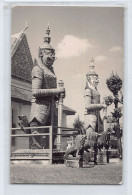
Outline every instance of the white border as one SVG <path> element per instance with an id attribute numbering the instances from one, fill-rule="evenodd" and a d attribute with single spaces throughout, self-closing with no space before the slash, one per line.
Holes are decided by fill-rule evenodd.
<path id="1" fill-rule="evenodd" d="M 1 154 L 0 155 L 0 195 L 46 195 L 50 194 L 58 195 L 62 194 L 75 195 L 85 195 L 89 194 L 96 195 L 132 195 L 132 187 L 131 183 L 132 179 L 132 151 L 131 147 L 132 139 L 131 118 L 132 114 L 132 66 L 131 62 L 132 56 L 132 21 L 131 23 L 132 15 L 132 0 L 123 0 L 125 1 L 115 0 L 108 1 L 106 0 L 97 0 L 93 2 L 92 0 L 88 0 L 84 2 L 69 0 L 60 2 L 55 0 L 49 1 L 39 0 L 38 4 L 35 0 L 25 0 L 21 1 L 17 0 L 15 2 L 12 0 L 0 0 L 0 87 L 1 85 L 0 92 L 0 145 L 1 143 L 0 150 Z M 71 5 L 80 6 L 109 6 L 113 7 L 118 6 L 125 6 L 125 44 L 124 79 L 124 95 L 124 127 L 125 131 L 124 136 L 124 157 L 123 164 L 124 162 L 123 170 L 124 178 L 123 185 L 36 185 L 21 185 L 9 184 L 9 150 L 10 140 L 9 136 L 10 124 L 10 110 L 9 112 L 10 104 L 10 43 L 11 11 L 11 7 L 15 5 L 56 5 L 73 6 Z"/>

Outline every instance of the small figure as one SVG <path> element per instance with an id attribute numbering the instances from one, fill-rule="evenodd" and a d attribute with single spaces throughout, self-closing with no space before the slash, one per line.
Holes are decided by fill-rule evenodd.
<path id="1" fill-rule="evenodd" d="M 84 147 L 86 136 L 87 135 L 83 135 L 79 134 L 81 135 L 77 135 L 75 140 L 75 144 L 72 146 L 68 148 L 67 149 L 64 156 L 64 159 L 67 159 L 69 155 L 72 155 L 73 157 L 80 158 L 82 156 L 83 156 L 84 151 Z"/>
<path id="2" fill-rule="evenodd" d="M 31 133 L 30 129 L 26 129 L 25 131 L 24 127 L 29 127 L 30 125 L 28 121 L 28 118 L 27 117 L 23 115 L 19 115 L 18 118 L 19 118 L 19 122 L 18 125 L 22 128 L 20 129 L 26 133 L 26 134 L 30 134 Z"/>

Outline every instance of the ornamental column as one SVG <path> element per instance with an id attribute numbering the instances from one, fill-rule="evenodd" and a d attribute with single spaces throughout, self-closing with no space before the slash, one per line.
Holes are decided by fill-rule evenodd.
<path id="1" fill-rule="evenodd" d="M 104 111 L 103 125 L 104 123 L 104 131 L 107 131 L 108 127 L 107 120 L 107 108 L 104 108 L 103 113 Z"/>
<path id="2" fill-rule="evenodd" d="M 63 115 L 63 105 L 64 93 L 62 93 L 59 95 L 58 106 L 58 127 L 62 127 Z M 60 128 L 58 128 L 57 133 L 58 134 L 60 135 L 57 135 L 57 149 L 61 149 L 61 142 L 62 144 L 61 139 L 61 135 L 60 134 L 62 133 L 62 129 Z M 64 84 L 62 80 L 60 80 L 58 84 L 59 87 L 64 87 Z"/>

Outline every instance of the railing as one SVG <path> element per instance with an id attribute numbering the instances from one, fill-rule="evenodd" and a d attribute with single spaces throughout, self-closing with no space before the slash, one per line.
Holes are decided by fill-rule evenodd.
<path id="1" fill-rule="evenodd" d="M 28 160 L 49 160 L 51 165 L 53 161 L 53 136 L 71 137 L 72 144 L 73 146 L 74 138 L 78 133 L 78 131 L 76 129 L 64 127 L 52 126 L 34 126 L 36 127 L 32 127 L 16 128 L 11 128 L 11 131 L 24 131 L 32 129 L 36 129 L 40 131 L 46 129 L 48 129 L 48 133 L 33 133 L 29 134 L 25 133 L 19 134 L 12 134 L 11 137 L 28 137 L 45 136 L 49 136 L 49 149 L 38 149 L 36 150 L 40 155 L 38 158 L 37 153 L 36 151 L 36 154 L 34 156 L 35 150 L 32 149 L 28 149 L 28 152 L 26 152 L 31 154 L 26 158 L 25 156 L 23 159 L 21 158 L 22 154 L 19 154 L 21 156 L 16 159 Z M 54 128 L 57 129 L 62 129 L 61 133 L 54 133 Z M 107 162 L 109 161 L 108 150 L 107 151 Z M 15 157 L 11 157 L 11 160 L 15 160 L 16 158 Z M 62 133 L 66 131 L 71 132 L 69 133 Z M 73 132 L 75 133 L 70 133 Z M 15 156 L 15 151 L 14 154 Z M 18 151 L 17 155 L 18 153 L 19 153 Z"/>
<path id="2" fill-rule="evenodd" d="M 72 128 L 63 127 L 53 126 L 38 126 L 40 127 L 35 126 L 33 127 L 16 128 L 11 128 L 11 131 L 15 131 L 15 132 L 19 131 L 23 131 L 23 132 L 27 130 L 33 129 L 37 129 L 38 130 L 39 128 L 39 131 L 46 129 L 50 130 L 49 131 L 48 133 L 35 133 L 35 134 L 33 133 L 29 134 L 25 133 L 21 134 L 11 134 L 11 137 L 27 137 L 44 136 L 49 136 L 49 149 L 41 149 L 37 151 L 40 151 L 41 150 L 43 154 L 45 153 L 49 154 L 45 156 L 41 156 L 39 159 L 43 160 L 41 159 L 49 160 L 50 162 L 50 164 L 52 164 L 53 158 L 53 136 L 59 136 L 68 137 L 72 137 L 72 145 L 73 143 L 74 136 L 77 134 L 77 132 L 78 131 Z M 67 134 L 61 133 L 62 134 L 54 133 L 53 132 L 53 128 L 60 129 L 58 128 L 62 129 L 62 132 L 66 131 L 70 132 L 72 131 L 76 132 L 76 134 L 75 133 L 73 134 L 69 133 L 71 134 Z M 36 160 L 39 158 L 33 155 L 31 155 L 32 154 L 31 151 L 35 152 L 34 151 L 36 150 L 28 149 L 28 151 L 30 154 L 30 157 L 26 158 L 24 156 L 23 161 L 25 158 L 25 160 L 29 159 L 34 160 L 32 159 Z M 20 157 L 14 158 L 16 157 L 11 157 L 11 160 L 18 159 L 22 159 L 22 157 Z M 13 154 L 15 155 L 15 151 Z M 20 156 L 23 154 L 19 154 Z M 17 155 L 19 153 L 18 151 Z"/>
<path id="3" fill-rule="evenodd" d="M 33 129 L 39 129 L 39 131 L 46 129 L 49 129 L 49 133 L 38 133 L 32 134 L 34 133 L 28 134 L 14 134 L 10 136 L 13 137 L 28 137 L 43 136 L 49 136 L 49 149 L 43 149 L 44 154 L 45 153 L 49 153 L 47 154 L 49 155 L 41 157 L 41 159 L 47 159 L 51 162 L 49 163 L 52 164 L 53 154 L 52 149 L 53 151 L 52 139 L 53 127 L 51 126 L 41 126 L 39 127 L 32 127 L 16 128 L 11 128 L 11 131 L 21 131 Z M 33 156 L 26 159 L 34 159 L 35 160 L 39 158 L 35 157 L 33 158 Z M 15 158 L 11 157 L 11 161 L 12 160 Z M 31 150 L 30 148 L 29 150 Z M 27 158 L 23 158 L 25 159 Z"/>

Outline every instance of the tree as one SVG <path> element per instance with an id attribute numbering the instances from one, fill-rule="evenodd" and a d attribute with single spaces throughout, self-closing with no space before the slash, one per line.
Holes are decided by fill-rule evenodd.
<path id="1" fill-rule="evenodd" d="M 122 116 L 122 112 L 121 114 L 122 108 L 118 106 L 119 103 L 123 104 L 123 96 L 121 91 L 122 87 L 122 79 L 116 74 L 113 73 L 113 71 L 109 78 L 107 78 L 106 82 L 108 89 L 112 92 L 113 96 L 114 97 L 110 96 L 109 96 L 105 98 L 105 104 L 108 106 L 112 104 L 113 102 L 115 107 L 113 112 L 110 113 L 112 113 L 112 117 L 114 122 L 114 130 L 117 137 L 117 141 L 119 150 L 119 155 L 121 159 L 122 157 L 122 148 L 121 139 L 122 133 L 120 128 L 120 124 L 119 121 Z M 119 95 L 120 93 L 121 97 Z"/>

